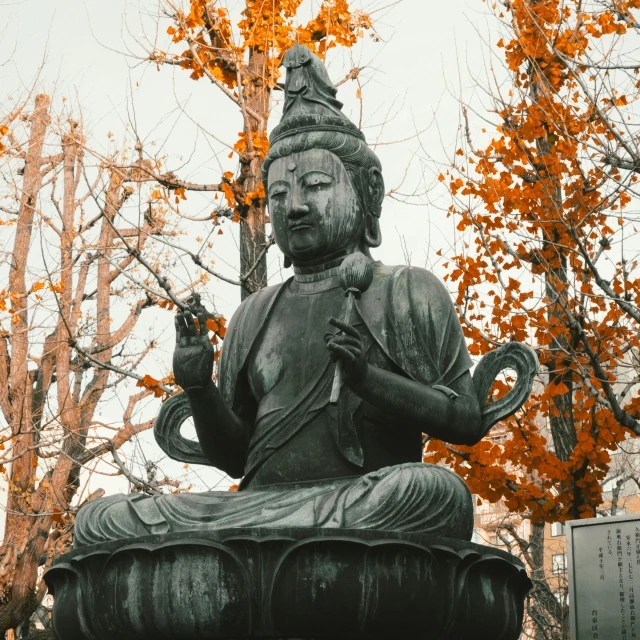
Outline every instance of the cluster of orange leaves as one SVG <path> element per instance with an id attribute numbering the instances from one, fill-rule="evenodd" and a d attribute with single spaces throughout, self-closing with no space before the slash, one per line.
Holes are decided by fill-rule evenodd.
<path id="1" fill-rule="evenodd" d="M 251 83 L 251 79 L 242 78 L 241 71 L 248 53 L 264 55 L 263 76 L 260 80 L 273 89 L 280 78 L 279 68 L 285 52 L 295 43 L 301 43 L 320 55 L 337 46 L 352 47 L 364 32 L 373 28 L 371 17 L 362 11 L 350 9 L 348 0 L 324 0 L 314 18 L 305 25 L 296 25 L 296 19 L 302 0 L 276 0 L 266 3 L 262 0 L 246 0 L 241 20 L 237 24 L 240 43 L 234 40 L 233 27 L 227 10 L 214 1 L 200 0 L 190 0 L 190 10 L 188 14 L 177 13 L 174 24 L 167 29 L 174 43 L 186 42 L 191 46 L 174 58 L 183 68 L 191 70 L 193 79 L 204 77 L 204 67 L 218 80 L 232 90 L 237 88 L 239 81 Z"/>
<path id="2" fill-rule="evenodd" d="M 0 311 L 8 312 L 12 317 L 12 324 L 17 324 L 21 321 L 21 317 L 17 312 L 24 308 L 23 301 L 17 296 L 4 289 L 0 291 Z M 45 288 L 46 282 L 38 281 L 33 284 L 28 293 L 34 293 L 37 300 L 43 299 L 37 292 Z M 64 280 L 55 283 L 50 281 L 48 284 L 48 289 L 57 294 L 61 294 L 64 289 Z M 9 301 L 11 307 L 7 306 Z"/>
<path id="3" fill-rule="evenodd" d="M 246 7 L 243 13 L 243 18 L 238 25 L 244 42 L 244 46 L 273 57 L 276 64 L 271 66 L 276 71 L 283 54 L 296 42 L 304 45 L 323 57 L 326 51 L 337 46 L 353 46 L 366 30 L 372 28 L 371 18 L 362 11 L 353 11 L 349 5 L 348 0 L 324 0 L 314 18 L 305 25 L 295 26 L 295 18 L 303 0 L 276 0 L 268 4 L 260 0 L 246 0 Z"/>
<path id="4" fill-rule="evenodd" d="M 230 171 L 224 173 L 220 186 L 221 191 L 229 207 L 233 210 L 234 214 L 232 220 L 235 222 L 239 222 L 241 217 L 239 207 L 242 201 L 241 188 L 237 181 L 234 178 L 234 174 Z"/>
<path id="5" fill-rule="evenodd" d="M 623 37 L 628 28 L 622 17 L 630 10 L 640 8 L 640 1 L 616 2 L 616 13 L 599 6 L 588 14 L 579 2 L 513 0 L 508 9 L 512 38 L 496 44 L 503 49 L 513 89 L 505 99 L 493 139 L 482 149 L 457 150 L 457 170 L 444 177 L 455 200 L 449 212 L 458 220 L 457 230 L 470 233 L 472 244 L 453 258 L 448 280 L 457 285 L 457 303 L 463 314 L 463 327 L 475 357 L 494 349 L 493 343 L 512 339 L 535 344 L 542 366 L 561 367 L 572 377 L 573 389 L 551 382 L 543 389 L 537 389 L 517 419 L 511 418 L 477 446 L 451 448 L 433 439 L 425 449 L 425 461 L 448 463 L 465 478 L 473 492 L 492 502 L 503 499 L 511 511 L 532 511 L 534 519 L 566 520 L 575 516 L 590 517 L 602 500 L 602 484 L 611 463 L 610 454 L 632 433 L 618 424 L 610 410 L 597 402 L 592 391 L 603 387 L 580 346 L 570 358 L 559 359 L 552 341 L 559 338 L 571 345 L 575 340 L 567 313 L 581 320 L 596 352 L 601 346 L 600 363 L 612 382 L 628 348 L 640 348 L 637 327 L 612 299 L 602 293 L 581 254 L 579 242 L 592 257 L 599 247 L 609 251 L 605 238 L 615 234 L 612 212 L 623 210 L 631 200 L 627 192 L 606 187 L 626 179 L 615 169 L 607 175 L 594 163 L 585 162 L 586 149 L 602 146 L 600 141 L 614 139 L 610 124 L 599 116 L 603 111 L 583 96 L 577 78 L 591 79 L 585 56 L 593 40 L 612 34 Z M 560 414 L 553 398 L 571 395 L 577 443 L 568 460 L 560 460 L 539 430 L 551 416 Z M 640 305 L 640 279 L 628 275 L 637 266 L 618 263 L 610 285 L 616 293 Z M 565 309 L 554 303 L 550 294 L 527 284 L 545 281 L 564 302 Z M 608 100 L 623 108 L 637 99 L 639 95 L 616 95 L 615 90 Z M 632 412 L 640 403 L 637 393 L 626 407 Z M 508 390 L 495 383 L 498 396 Z M 555 277 L 563 270 L 568 278 Z"/>
<path id="6" fill-rule="evenodd" d="M 261 91 L 271 92 L 278 85 L 282 59 L 287 50 L 296 43 L 301 43 L 323 57 L 329 49 L 339 46 L 351 47 L 373 26 L 370 16 L 360 10 L 352 10 L 348 0 L 324 0 L 313 19 L 303 25 L 297 24 L 298 13 L 303 0 L 246 0 L 235 34 L 229 13 L 218 0 L 189 0 L 189 13 L 176 13 L 168 32 L 174 43 L 186 43 L 189 47 L 173 57 L 173 61 L 191 72 L 191 77 L 196 80 L 208 75 L 238 101 L 246 102 Z M 244 127 L 234 147 L 242 161 L 250 161 L 252 155 L 263 161 L 269 148 L 268 138 L 262 126 L 246 117 Z M 245 193 L 244 185 L 227 178 L 221 186 L 224 196 L 239 221 L 241 214 L 239 207 L 259 205 L 264 196 L 263 191 L 257 190 Z M 260 59 L 259 72 L 249 71 L 248 59 Z"/>
<path id="7" fill-rule="evenodd" d="M 224 172 L 222 180 L 220 184 L 220 189 L 229 207 L 233 210 L 234 214 L 232 218 L 233 222 L 239 222 L 241 218 L 243 208 L 252 206 L 255 204 L 259 205 L 264 199 L 266 195 L 262 181 L 256 190 L 244 193 L 243 186 L 235 179 L 233 172 Z"/>
<path id="8" fill-rule="evenodd" d="M 0 126 L 0 138 L 4 137 L 7 133 L 8 133 L 9 129 L 7 125 L 4 125 Z M 0 141 L 0 156 L 2 156 L 4 152 L 5 152 L 7 147 L 3 144 L 1 140 Z"/>
<path id="9" fill-rule="evenodd" d="M 251 136 L 251 140 L 254 152 L 263 160 L 264 160 L 269 150 L 270 144 L 266 132 L 260 132 L 252 131 Z M 234 148 L 240 156 L 245 155 L 249 149 L 248 137 L 245 131 L 238 133 L 239 138 L 237 142 L 235 143 Z"/>

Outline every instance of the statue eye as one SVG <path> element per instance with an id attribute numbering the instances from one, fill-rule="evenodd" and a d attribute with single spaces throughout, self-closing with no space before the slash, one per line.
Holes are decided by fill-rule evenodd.
<path id="1" fill-rule="evenodd" d="M 333 183 L 333 179 L 329 175 L 321 173 L 314 173 L 316 174 L 307 175 L 304 179 L 304 186 L 306 189 L 319 190 L 328 187 Z"/>
<path id="2" fill-rule="evenodd" d="M 270 198 L 276 198 L 287 194 L 288 193 L 288 189 L 285 185 L 281 185 L 279 186 L 275 186 L 270 190 L 269 195 Z"/>

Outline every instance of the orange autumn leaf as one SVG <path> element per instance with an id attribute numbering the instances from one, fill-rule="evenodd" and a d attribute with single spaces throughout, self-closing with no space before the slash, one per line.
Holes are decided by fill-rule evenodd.
<path id="1" fill-rule="evenodd" d="M 147 374 L 142 379 L 137 381 L 136 386 L 146 388 L 153 391 L 154 397 L 161 397 L 165 395 L 165 391 L 160 387 L 160 381 Z"/>
<path id="2" fill-rule="evenodd" d="M 45 288 L 45 283 L 43 282 L 36 282 L 32 285 L 31 290 L 31 292 L 36 292 Z"/>
<path id="3" fill-rule="evenodd" d="M 159 383 L 160 382 L 149 375 L 145 375 L 143 381 L 144 385 L 148 387 L 153 387 L 158 385 Z"/>
<path id="4" fill-rule="evenodd" d="M 50 282 L 49 285 L 49 289 L 53 292 L 60 294 L 64 291 L 65 285 L 64 281 L 60 279 L 60 281 L 56 283 Z"/>
<path id="5" fill-rule="evenodd" d="M 549 388 L 549 395 L 552 397 L 560 396 L 565 394 L 569 392 L 569 389 L 566 384 L 562 383 L 556 385 L 551 385 Z"/>

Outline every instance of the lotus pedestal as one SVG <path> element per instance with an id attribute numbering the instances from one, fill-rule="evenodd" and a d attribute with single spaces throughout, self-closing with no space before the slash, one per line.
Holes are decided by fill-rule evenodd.
<path id="1" fill-rule="evenodd" d="M 59 640 L 342 639 L 361 640 L 517 640 L 521 630 L 524 600 L 531 584 L 521 563 L 505 552 L 467 542 L 424 535 L 374 531 L 311 529 L 231 529 L 207 532 L 201 530 L 112 542 L 79 549 L 59 558 L 44 578 L 55 597 L 53 626 Z"/>

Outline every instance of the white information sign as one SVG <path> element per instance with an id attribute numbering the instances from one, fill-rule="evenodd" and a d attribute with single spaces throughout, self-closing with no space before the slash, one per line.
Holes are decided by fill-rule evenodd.
<path id="1" fill-rule="evenodd" d="M 569 578 L 569 590 L 572 640 L 627 640 L 640 639 L 640 627 L 637 615 L 638 607 L 636 595 L 640 595 L 640 514 L 569 521 L 566 528 Z"/>

